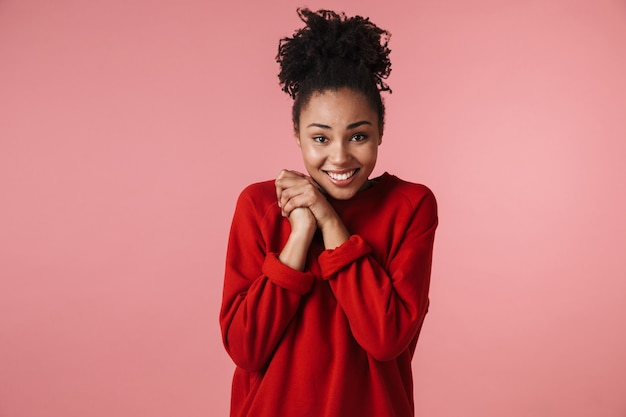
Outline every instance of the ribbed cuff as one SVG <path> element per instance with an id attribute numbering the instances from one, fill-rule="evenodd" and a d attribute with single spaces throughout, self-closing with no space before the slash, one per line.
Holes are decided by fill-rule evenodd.
<path id="1" fill-rule="evenodd" d="M 326 280 L 330 279 L 342 269 L 360 258 L 371 253 L 371 248 L 359 235 L 352 235 L 348 240 L 338 247 L 334 249 L 325 250 L 319 257 L 318 259 L 322 273 L 322 277 Z"/>
<path id="2" fill-rule="evenodd" d="M 298 294 L 302 295 L 311 290 L 315 278 L 312 273 L 299 271 L 289 267 L 281 262 L 278 258 L 278 254 L 274 253 L 268 253 L 262 266 L 262 273 L 271 281 L 277 285 Z"/>

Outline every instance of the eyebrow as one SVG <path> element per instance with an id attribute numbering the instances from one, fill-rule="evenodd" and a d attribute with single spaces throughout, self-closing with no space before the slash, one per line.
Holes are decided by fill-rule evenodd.
<path id="1" fill-rule="evenodd" d="M 360 126 L 365 125 L 372 125 L 372 123 L 368 121 L 364 120 L 352 123 L 347 126 L 347 129 L 354 129 Z M 316 127 L 324 129 L 331 129 L 331 127 L 330 126 L 319 123 L 312 123 L 307 126 L 307 128 Z"/>

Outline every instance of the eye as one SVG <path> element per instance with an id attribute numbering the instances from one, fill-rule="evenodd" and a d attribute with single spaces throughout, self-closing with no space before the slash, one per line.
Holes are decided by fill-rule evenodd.
<path id="1" fill-rule="evenodd" d="M 326 137 L 322 136 L 315 136 L 311 139 L 316 142 L 319 143 L 324 143 L 328 142 L 328 139 Z"/>
<path id="2" fill-rule="evenodd" d="M 367 139 L 367 135 L 361 134 L 355 134 L 351 137 L 351 141 L 359 142 L 363 141 Z"/>

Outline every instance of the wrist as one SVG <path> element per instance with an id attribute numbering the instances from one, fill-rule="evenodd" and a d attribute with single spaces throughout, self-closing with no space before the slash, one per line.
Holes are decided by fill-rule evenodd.
<path id="1" fill-rule="evenodd" d="M 333 220 L 326 222 L 323 227 L 320 227 L 323 235 L 324 245 L 326 249 L 334 249 L 342 244 L 349 239 L 350 235 L 349 231 L 347 229 L 341 220 L 338 218 Z"/>
<path id="2" fill-rule="evenodd" d="M 334 216 L 327 219 L 326 219 L 322 222 L 318 222 L 319 227 L 322 232 L 333 230 L 341 229 L 345 229 L 345 227 L 342 220 L 337 216 Z"/>
<path id="3" fill-rule="evenodd" d="M 315 223 L 310 225 L 306 225 L 292 226 L 290 235 L 290 239 L 304 242 L 311 241 L 315 233 L 317 227 Z"/>
<path id="4" fill-rule="evenodd" d="M 285 245 L 279 255 L 278 259 L 284 264 L 295 270 L 304 271 L 309 248 L 316 228 L 302 227 L 292 229 Z"/>
<path id="5" fill-rule="evenodd" d="M 317 224 L 321 231 L 332 229 L 335 228 L 339 225 L 343 225 L 342 221 L 334 211 L 323 217 L 317 218 Z"/>

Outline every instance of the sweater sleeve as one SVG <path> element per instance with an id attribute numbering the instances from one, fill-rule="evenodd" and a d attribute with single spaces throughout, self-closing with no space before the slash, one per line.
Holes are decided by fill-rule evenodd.
<path id="1" fill-rule="evenodd" d="M 296 313 L 302 295 L 311 289 L 314 278 L 311 274 L 295 270 L 281 263 L 276 253 L 266 251 L 266 247 L 261 231 L 261 224 L 264 213 L 259 213 L 249 192 L 244 191 L 238 200 L 231 228 L 227 252 L 222 305 L 220 313 L 220 324 L 225 348 L 237 366 L 251 372 L 260 370 L 269 360 L 285 330 Z"/>
<path id="2" fill-rule="evenodd" d="M 421 200 L 413 212 L 395 252 L 390 254 L 385 269 L 372 255 L 372 250 L 366 241 L 359 235 L 352 235 L 349 240 L 334 250 L 326 250 L 319 257 L 323 278 L 328 280 L 338 302 L 345 313 L 356 341 L 377 360 L 384 361 L 394 359 L 407 349 L 412 341 L 417 337 L 428 309 L 428 297 L 434 236 L 438 221 L 436 200 L 430 191 Z"/>

